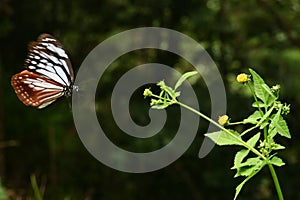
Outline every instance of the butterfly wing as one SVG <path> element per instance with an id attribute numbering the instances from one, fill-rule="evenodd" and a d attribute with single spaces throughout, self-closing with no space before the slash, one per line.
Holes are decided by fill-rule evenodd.
<path id="1" fill-rule="evenodd" d="M 48 105 L 53 102 L 58 98 L 64 95 L 64 87 L 56 82 L 29 71 L 25 70 L 13 76 L 11 82 L 14 89 L 18 97 L 25 105 L 35 107 L 42 108 Z"/>
<path id="2" fill-rule="evenodd" d="M 52 36 L 48 34 L 41 34 L 38 38 L 37 42 L 31 42 L 28 49 L 29 53 L 28 52 L 28 57 L 25 62 L 25 66 L 28 70 L 42 75 L 59 83 L 63 85 L 70 86 L 74 81 L 74 75 L 70 60 L 68 56 L 60 43 Z"/>
<path id="3" fill-rule="evenodd" d="M 18 97 L 25 105 L 35 107 L 42 108 L 50 104 L 63 95 L 69 96 L 73 87 L 74 75 L 70 60 L 62 46 L 54 37 L 48 34 L 41 34 L 38 38 L 36 42 L 30 42 L 28 50 L 28 56 L 25 62 L 25 70 L 13 76 L 11 80 L 11 83 Z"/>

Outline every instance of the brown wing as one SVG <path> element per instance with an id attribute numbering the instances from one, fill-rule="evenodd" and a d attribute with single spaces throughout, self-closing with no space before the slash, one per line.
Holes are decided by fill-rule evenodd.
<path id="1" fill-rule="evenodd" d="M 11 80 L 11 83 L 18 97 L 25 105 L 35 107 L 42 108 L 50 104 L 60 97 L 64 95 L 64 89 L 63 85 L 42 76 L 34 73 L 27 70 L 25 70 L 20 73 L 14 75 Z"/>

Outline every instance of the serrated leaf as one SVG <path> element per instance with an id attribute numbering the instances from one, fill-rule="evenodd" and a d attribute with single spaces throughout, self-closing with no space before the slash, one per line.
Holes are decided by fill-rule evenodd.
<path id="1" fill-rule="evenodd" d="M 239 169 L 241 166 L 241 164 L 244 158 L 249 154 L 250 150 L 248 149 L 243 149 L 236 153 L 238 154 L 235 155 L 234 162 L 234 166 L 230 169 L 235 169 L 239 170 Z M 260 133 L 258 133 L 252 137 L 246 142 L 249 146 L 254 147 L 259 139 L 260 137 Z"/>
<path id="2" fill-rule="evenodd" d="M 240 151 L 236 153 L 234 160 L 234 166 L 230 169 L 237 169 L 241 167 L 240 165 L 244 158 L 249 154 L 250 150 L 248 149 L 244 149 L 240 150 Z"/>
<path id="3" fill-rule="evenodd" d="M 262 159 L 261 161 L 259 157 L 254 157 L 256 158 L 249 158 L 244 162 L 240 164 L 241 167 L 256 166 L 254 165 L 261 164 L 262 163 Z"/>
<path id="4" fill-rule="evenodd" d="M 260 99 L 265 103 L 267 102 L 267 96 L 269 95 L 266 95 L 262 86 L 262 84 L 265 84 L 264 80 L 254 71 L 254 70 L 250 69 L 249 70 L 253 78 L 254 89 L 256 96 Z"/>
<path id="5" fill-rule="evenodd" d="M 190 71 L 192 72 L 187 72 L 182 75 L 178 80 L 175 85 L 174 90 L 175 90 L 180 86 L 181 86 L 184 81 L 190 77 L 195 75 L 199 72 L 195 71 Z"/>
<path id="6" fill-rule="evenodd" d="M 243 123 L 246 124 L 246 123 L 257 124 L 259 119 L 261 119 L 262 116 L 261 115 L 259 111 L 256 111 L 247 118 L 243 120 Z"/>
<path id="7" fill-rule="evenodd" d="M 278 167 L 285 165 L 285 164 L 282 160 L 282 159 L 276 156 L 274 156 L 270 161 L 270 163 L 276 166 L 280 166 Z"/>
<path id="8" fill-rule="evenodd" d="M 243 145 L 241 137 L 239 133 L 235 131 L 231 130 L 229 130 L 231 134 L 228 133 L 221 130 L 216 132 L 210 133 L 205 134 L 205 136 L 209 137 L 212 141 L 221 146 L 226 145 Z"/>
<path id="9" fill-rule="evenodd" d="M 262 86 L 266 93 L 267 92 L 269 94 L 269 98 L 268 98 L 266 103 L 268 104 L 266 105 L 271 105 L 276 99 L 276 97 L 269 86 L 266 84 L 262 84 Z"/>
<path id="10" fill-rule="evenodd" d="M 277 129 L 275 129 L 275 127 L 270 125 L 268 129 L 268 137 L 269 139 L 273 139 L 278 132 L 277 133 Z"/>
<path id="11" fill-rule="evenodd" d="M 255 165 L 248 165 L 250 166 L 245 166 L 240 168 L 234 177 L 235 178 L 241 176 L 246 176 L 246 177 L 248 176 L 258 169 L 259 168 Z"/>
<path id="12" fill-rule="evenodd" d="M 257 156 L 256 158 L 249 158 L 243 163 L 241 163 L 241 166 L 238 171 L 236 175 L 235 176 L 235 177 L 240 176 L 249 176 L 251 173 L 259 168 L 263 162 L 264 161 L 260 160 Z"/>
<path id="13" fill-rule="evenodd" d="M 285 136 L 283 137 L 291 138 L 291 137 L 286 121 L 282 118 L 284 117 L 280 116 L 279 117 L 278 123 L 275 126 L 275 127 L 280 135 Z"/>
<path id="14" fill-rule="evenodd" d="M 254 70 L 250 69 L 249 70 L 253 78 L 254 91 L 256 96 L 263 101 L 264 104 L 266 105 L 271 102 L 274 101 L 275 101 L 276 97 L 275 96 L 272 92 L 268 85 L 266 85 L 264 81 Z"/>
<path id="15" fill-rule="evenodd" d="M 256 170 L 252 171 L 252 173 L 248 175 L 246 179 L 245 177 L 245 180 L 236 187 L 236 190 L 234 200 L 236 200 L 238 195 L 240 192 L 245 183 L 248 181 L 254 176 L 262 169 L 265 164 L 265 162 L 262 162 L 261 164 Z"/>
<path id="16" fill-rule="evenodd" d="M 291 136 L 287 125 L 286 122 L 281 115 L 281 109 L 279 109 L 272 120 L 270 126 L 275 128 L 276 132 L 278 132 L 281 136 L 289 138 L 291 138 Z"/>

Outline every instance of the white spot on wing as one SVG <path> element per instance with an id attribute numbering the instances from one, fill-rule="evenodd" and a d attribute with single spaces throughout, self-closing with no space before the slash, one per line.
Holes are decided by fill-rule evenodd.
<path id="1" fill-rule="evenodd" d="M 61 57 L 68 58 L 67 54 L 65 52 L 62 48 L 56 46 L 50 43 L 47 43 L 46 45 L 48 50 L 55 52 Z"/>

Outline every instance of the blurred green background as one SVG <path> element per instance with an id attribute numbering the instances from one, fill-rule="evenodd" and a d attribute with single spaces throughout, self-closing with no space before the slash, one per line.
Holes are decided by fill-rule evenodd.
<path id="1" fill-rule="evenodd" d="M 233 179 L 234 171 L 229 170 L 233 163 L 234 152 L 240 148 L 232 147 L 215 147 L 207 157 L 200 160 L 197 156 L 208 124 L 201 119 L 197 137 L 186 153 L 178 160 L 162 170 L 143 174 L 132 174 L 120 172 L 101 164 L 88 153 L 78 137 L 73 122 L 69 99 L 64 98 L 43 110 L 26 107 L 19 101 L 10 84 L 10 79 L 12 75 L 21 71 L 27 54 L 27 43 L 36 39 L 38 35 L 45 32 L 53 35 L 61 41 L 71 58 L 75 73 L 84 59 L 94 47 L 107 38 L 121 31 L 139 27 L 151 26 L 170 28 L 186 34 L 204 46 L 218 66 L 225 83 L 228 101 L 228 113 L 235 122 L 251 113 L 251 98 L 235 80 L 236 73 L 245 72 L 250 67 L 257 71 L 269 85 L 281 84 L 281 99 L 291 104 L 291 112 L 287 120 L 293 140 L 280 140 L 288 148 L 279 154 L 287 164 L 282 168 L 277 168 L 279 179 L 286 199 L 300 199 L 298 188 L 300 177 L 299 169 L 300 138 L 298 134 L 299 129 L 300 85 L 300 0 L 251 0 L 247 1 L 229 0 L 193 0 L 181 1 L 177 0 L 151 1 L 127 0 L 68 0 L 64 1 L 56 0 L 45 1 L 41 0 L 0 0 L 0 170 L 1 184 L 11 199 L 35 199 L 29 175 L 35 175 L 44 199 L 196 199 L 233 199 L 235 187 L 240 183 L 242 179 Z M 110 97 L 113 86 L 121 75 L 138 64 L 153 62 L 157 62 L 169 65 L 182 72 L 194 69 L 173 55 L 159 51 L 137 51 L 121 57 L 112 64 L 102 78 L 97 100 L 99 120 L 109 138 L 121 147 L 139 152 L 153 150 L 165 145 L 176 132 L 178 117 L 178 107 L 168 109 L 168 113 L 174 117 L 159 136 L 146 140 L 135 140 L 121 132 L 113 120 L 110 108 Z M 268 171 L 264 170 L 248 184 L 243 189 L 239 198 L 245 200 L 276 199 L 276 193 Z M 142 87 L 133 97 L 130 105 L 132 118 L 140 125 L 149 123 L 148 113 L 149 101 L 142 98 Z M 209 114 L 210 104 L 204 82 L 200 80 L 193 85 L 199 98 L 201 110 Z"/>

